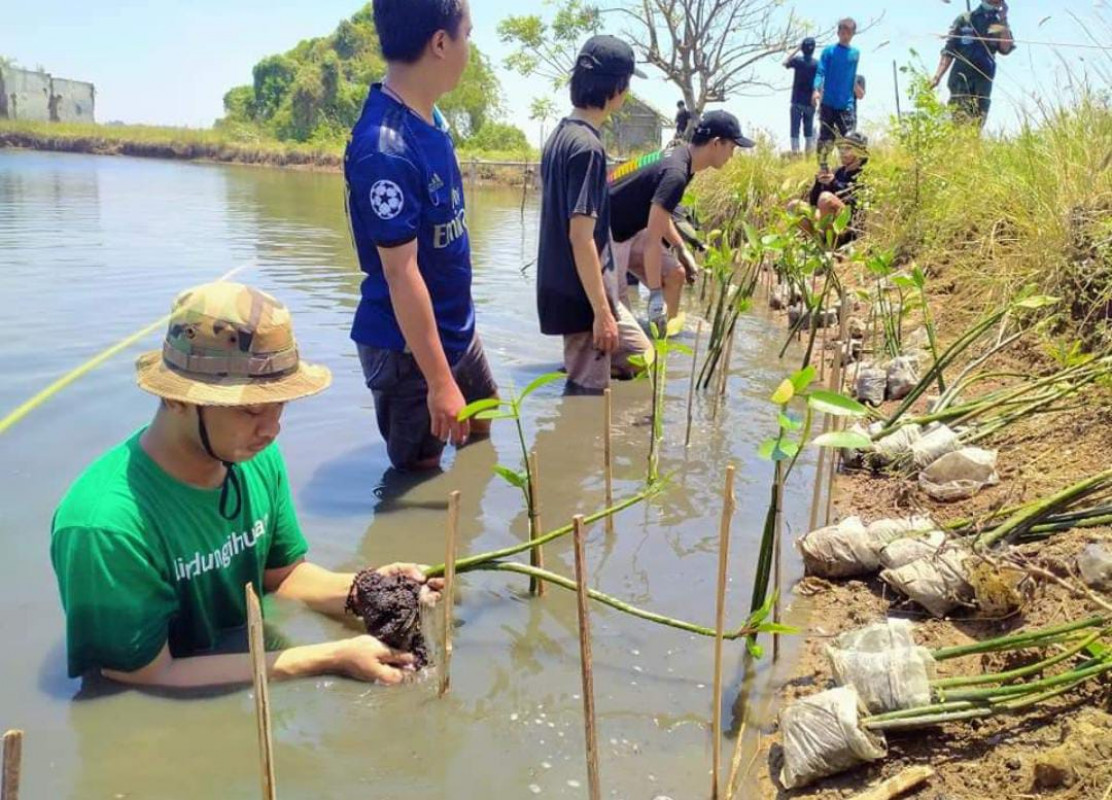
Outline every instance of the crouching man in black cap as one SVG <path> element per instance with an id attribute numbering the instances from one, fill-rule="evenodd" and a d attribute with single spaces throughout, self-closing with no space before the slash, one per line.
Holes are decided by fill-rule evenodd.
<path id="1" fill-rule="evenodd" d="M 673 220 L 673 215 L 694 175 L 708 168 L 720 169 L 729 161 L 737 147 L 751 148 L 755 144 L 743 135 L 737 118 L 726 111 L 712 111 L 705 114 L 693 131 L 690 143 L 677 144 L 669 149 L 633 160 L 615 169 L 610 176 L 611 229 L 619 284 L 624 294 L 627 290 L 626 273 L 631 272 L 650 289 L 648 318 L 662 333 L 667 321 L 678 314 L 685 281 L 694 282 L 697 266 Z"/>

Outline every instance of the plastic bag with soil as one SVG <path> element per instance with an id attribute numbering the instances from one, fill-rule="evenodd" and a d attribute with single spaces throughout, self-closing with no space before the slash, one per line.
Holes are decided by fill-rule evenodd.
<path id="1" fill-rule="evenodd" d="M 1078 571 L 1084 581 L 1088 586 L 1103 591 L 1112 589 L 1112 553 L 1104 543 L 1093 543 L 1084 548 L 1077 558 Z"/>
<path id="2" fill-rule="evenodd" d="M 888 399 L 893 400 L 902 400 L 914 389 L 919 380 L 918 373 L 918 359 L 914 356 L 905 355 L 894 359 L 889 364 L 886 372 Z"/>
<path id="3" fill-rule="evenodd" d="M 924 534 L 932 530 L 936 527 L 930 518 L 923 516 L 914 516 L 903 518 L 892 518 L 876 520 L 867 526 L 867 532 L 873 539 L 882 540 L 886 543 L 892 542 L 899 538 L 917 534 Z"/>
<path id="4" fill-rule="evenodd" d="M 862 368 L 858 374 L 854 390 L 855 398 L 860 402 L 869 404 L 875 407 L 880 405 L 884 402 L 887 383 L 887 376 L 884 370 L 873 367 Z"/>
<path id="5" fill-rule="evenodd" d="M 919 486 L 933 499 L 944 502 L 950 502 L 970 498 L 985 487 L 998 484 L 1000 480 L 996 470 L 998 452 L 970 447 L 949 453 L 936 460 L 919 474 Z"/>
<path id="6" fill-rule="evenodd" d="M 875 442 L 870 459 L 876 466 L 886 466 L 906 456 L 912 452 L 913 445 L 921 439 L 923 435 L 921 426 L 917 424 L 910 424 L 902 427 Z"/>
<path id="7" fill-rule="evenodd" d="M 879 554 L 883 547 L 896 538 L 907 535 L 919 523 L 897 520 L 881 520 L 866 527 L 858 517 L 849 517 L 834 525 L 814 530 L 800 539 L 798 544 L 803 557 L 807 574 L 830 578 L 839 578 L 861 576 L 875 573 L 880 567 Z M 933 527 L 928 519 L 924 521 L 929 527 Z"/>
<path id="8" fill-rule="evenodd" d="M 368 633 L 390 647 L 415 654 L 417 669 L 425 667 L 429 661 L 428 650 L 421 624 L 422 617 L 420 596 L 421 584 L 408 577 L 399 575 L 384 576 L 372 569 L 366 569 L 358 573 L 349 592 L 346 604 L 347 611 L 361 618 Z"/>
<path id="9" fill-rule="evenodd" d="M 927 649 L 916 645 L 912 633 L 912 624 L 905 620 L 889 620 L 840 634 L 826 650 L 835 679 L 841 685 L 854 687 L 862 701 L 870 712 L 876 714 L 927 705 L 931 701 L 930 683 L 936 676 L 935 661 Z"/>
<path id="10" fill-rule="evenodd" d="M 958 605 L 968 605 L 974 596 L 973 589 L 966 577 L 964 563 L 968 552 L 957 548 L 949 548 L 941 551 L 933 557 L 920 559 L 900 567 L 881 571 L 880 578 L 894 589 L 919 604 L 934 616 L 941 618 Z"/>
<path id="11" fill-rule="evenodd" d="M 856 691 L 849 686 L 835 688 L 797 701 L 780 712 L 779 719 L 784 761 L 780 776 L 781 782 L 786 789 L 800 788 L 825 777 L 843 772 L 864 763 L 884 758 L 887 753 L 886 741 L 882 735 L 865 730 L 860 725 L 861 702 Z"/>
<path id="12" fill-rule="evenodd" d="M 912 461 L 918 469 L 923 469 L 946 454 L 960 449 L 961 444 L 957 433 L 947 426 L 941 424 L 924 432 L 922 437 L 911 446 Z"/>
<path id="13" fill-rule="evenodd" d="M 880 563 L 886 569 L 897 569 L 920 559 L 928 559 L 936 555 L 945 544 L 947 540 L 946 534 L 938 530 L 932 530 L 927 532 L 897 539 L 883 548 L 879 556 Z"/>

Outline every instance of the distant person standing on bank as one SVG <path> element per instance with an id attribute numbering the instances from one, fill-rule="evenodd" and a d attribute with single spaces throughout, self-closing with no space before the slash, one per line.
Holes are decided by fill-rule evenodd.
<path id="1" fill-rule="evenodd" d="M 790 132 L 792 154 L 801 153 L 800 142 L 801 127 L 805 143 L 805 150 L 808 155 L 815 151 L 814 121 L 815 108 L 813 96 L 813 88 L 818 67 L 818 63 L 814 57 L 816 43 L 814 38 L 807 36 L 796 50 L 789 54 L 783 63 L 784 68 L 794 70 L 794 76 L 790 107 Z"/>
<path id="2" fill-rule="evenodd" d="M 836 139 L 844 137 L 856 128 L 855 111 L 855 96 L 856 78 L 860 55 L 859 51 L 850 45 L 858 27 L 855 20 L 847 17 L 838 22 L 838 43 L 825 48 L 819 60 L 814 83 L 813 102 L 819 109 L 820 130 L 818 140 L 818 152 L 820 164 L 825 167 Z"/>
<path id="3" fill-rule="evenodd" d="M 977 9 L 960 15 L 952 26 L 931 86 L 936 88 L 949 70 L 948 88 L 950 93 L 950 104 L 954 110 L 955 117 L 984 125 L 991 105 L 991 96 L 996 70 L 996 54 L 1007 55 L 1014 51 L 1015 45 L 1012 33 L 1007 23 L 1008 7 L 1004 0 L 984 0 Z"/>
<path id="4" fill-rule="evenodd" d="M 686 108 L 685 101 L 681 100 L 677 104 L 677 112 L 675 118 L 676 131 L 675 136 L 675 140 L 684 140 L 692 117 L 691 112 Z"/>

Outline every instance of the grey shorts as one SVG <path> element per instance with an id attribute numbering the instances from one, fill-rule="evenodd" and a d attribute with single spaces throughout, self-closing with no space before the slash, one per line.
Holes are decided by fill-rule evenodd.
<path id="1" fill-rule="evenodd" d="M 651 343 L 630 311 L 618 298 L 618 290 L 616 284 L 616 270 L 610 270 L 604 273 L 604 285 L 612 306 L 615 310 L 619 338 L 617 351 L 612 354 L 602 353 L 594 345 L 593 331 L 564 335 L 564 362 L 567 373 L 566 394 L 600 394 L 608 387 L 613 373 L 626 377 L 632 376 L 637 370 L 628 362 L 631 356 L 645 353 L 652 348 Z"/>
<path id="2" fill-rule="evenodd" d="M 625 275 L 632 274 L 643 284 L 648 286 L 644 263 L 645 250 L 649 240 L 648 230 L 644 229 L 625 242 L 612 242 L 612 250 L 617 273 L 617 283 L 620 299 L 623 304 L 629 305 L 629 285 Z M 684 269 L 671 248 L 667 247 L 662 242 L 657 244 L 662 250 L 661 267 L 661 277 L 662 281 L 676 271 L 684 274 Z"/>
<path id="3" fill-rule="evenodd" d="M 412 353 L 375 348 L 359 344 L 358 353 L 366 384 L 372 392 L 378 428 L 386 443 L 388 455 L 392 465 L 399 470 L 411 469 L 420 463 L 440 456 L 446 444 L 431 434 L 431 419 L 427 404 L 428 386 Z M 497 388 L 477 333 L 468 349 L 452 368 L 453 375 L 467 403 L 494 396 Z"/>

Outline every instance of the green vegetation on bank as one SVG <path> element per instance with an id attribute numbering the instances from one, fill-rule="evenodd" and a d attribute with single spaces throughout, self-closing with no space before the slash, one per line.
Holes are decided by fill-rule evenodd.
<path id="1" fill-rule="evenodd" d="M 366 5 L 349 19 L 343 20 L 331 35 L 304 40 L 285 53 L 268 56 L 253 66 L 253 84 L 232 88 L 224 97 L 226 116 L 217 122 L 217 128 L 236 141 L 255 135 L 277 140 L 329 145 L 343 142 L 358 118 L 370 84 L 383 78 L 385 67 L 374 26 L 371 4 Z M 462 150 L 513 152 L 523 156 L 530 151 L 525 135 L 519 128 L 498 120 L 503 111 L 501 86 L 491 63 L 478 47 L 471 45 L 470 61 L 457 88 L 438 103 Z"/>
<path id="2" fill-rule="evenodd" d="M 917 263 L 949 296 L 945 312 L 975 315 L 1016 295 L 1022 287 L 1036 285 L 1040 292 L 1064 298 L 1060 315 L 1048 330 L 1087 350 L 1100 351 L 1112 346 L 1112 153 L 1112 97 L 1086 90 L 1029 116 L 1016 134 L 1002 138 L 984 137 L 974 128 L 955 125 L 920 75 L 914 89 L 914 111 L 874 138 L 865 176 L 865 235 L 857 244 L 874 254 L 888 254 L 896 267 Z M 739 230 L 743 220 L 761 229 L 774 228 L 788 200 L 806 195 L 817 170 L 814 161 L 784 160 L 766 145 L 747 157 L 737 157 L 721 172 L 701 177 L 693 189 L 706 226 Z"/>

